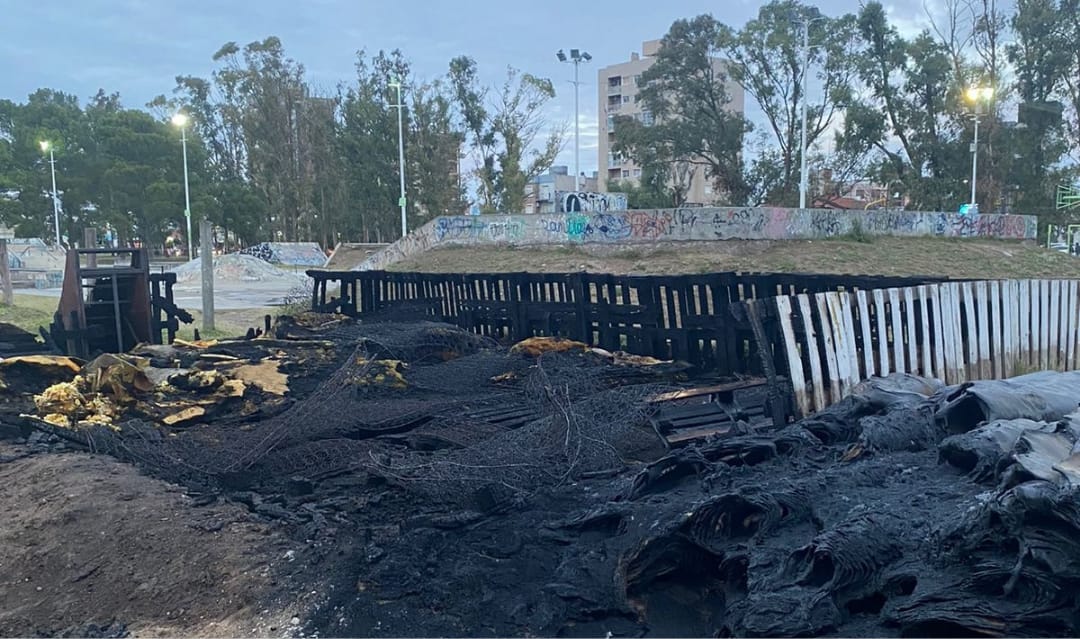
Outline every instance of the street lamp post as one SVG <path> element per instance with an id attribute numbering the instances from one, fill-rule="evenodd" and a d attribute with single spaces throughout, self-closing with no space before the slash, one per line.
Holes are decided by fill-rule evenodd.
<path id="1" fill-rule="evenodd" d="M 172 118 L 172 123 L 180 128 L 181 134 L 183 165 L 184 186 L 185 200 L 185 213 L 187 230 L 188 260 L 194 259 L 190 200 L 187 154 L 186 153 L 186 126 L 189 121 L 188 115 L 178 112 Z"/>
<path id="2" fill-rule="evenodd" d="M 55 233 L 56 245 L 61 246 L 61 235 L 59 217 L 59 205 L 56 181 L 54 152 L 51 144 L 47 141 L 41 141 L 39 144 L 42 151 L 48 151 L 51 170 L 52 192 L 52 199 Z"/>
<path id="3" fill-rule="evenodd" d="M 972 160 L 971 192 L 970 197 L 970 208 L 977 209 L 976 196 L 977 172 L 977 156 L 979 125 L 979 118 L 982 114 L 981 109 L 983 102 L 989 101 L 993 95 L 993 88 L 989 87 L 971 87 L 966 92 L 966 96 L 973 104 L 973 111 L 971 115 L 974 123 L 973 142 L 971 146 Z"/>
<path id="4" fill-rule="evenodd" d="M 571 49 L 569 59 L 561 48 L 556 54 L 559 61 L 566 63 L 572 63 L 574 67 L 574 78 L 572 82 L 574 86 L 574 119 L 575 141 L 574 155 L 575 167 L 575 191 L 581 191 L 579 153 L 580 148 L 579 139 L 579 65 L 583 62 L 589 62 L 593 57 L 587 52 L 576 49 Z"/>
<path id="5" fill-rule="evenodd" d="M 808 181 L 806 156 L 807 152 L 807 104 L 809 53 L 810 49 L 809 42 L 809 25 L 814 22 L 827 19 L 823 16 L 801 21 L 802 35 L 801 57 L 802 61 L 802 86 L 800 144 L 800 173 L 799 196 L 799 209 L 806 209 L 807 185 Z"/>
<path id="6" fill-rule="evenodd" d="M 405 160 L 403 142 L 403 123 L 402 84 L 400 80 L 396 78 L 389 85 L 397 90 L 397 97 L 396 104 L 391 106 L 391 108 L 396 108 L 398 113 L 399 170 L 400 190 L 399 202 L 401 219 L 401 227 L 402 239 L 407 235 L 406 197 L 405 182 Z"/>

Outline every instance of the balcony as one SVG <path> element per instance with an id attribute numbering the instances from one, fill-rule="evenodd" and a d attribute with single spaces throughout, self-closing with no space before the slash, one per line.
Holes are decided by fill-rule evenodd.
<path id="1" fill-rule="evenodd" d="M 622 85 L 611 85 L 609 84 L 607 88 L 607 92 L 609 95 L 618 94 L 622 92 Z"/>
<path id="2" fill-rule="evenodd" d="M 622 163 L 620 159 L 610 155 L 608 157 L 607 169 L 616 169 L 621 167 Z"/>
<path id="3" fill-rule="evenodd" d="M 620 111 L 622 104 L 621 102 L 611 102 L 609 101 L 606 108 L 606 113 L 616 113 Z"/>

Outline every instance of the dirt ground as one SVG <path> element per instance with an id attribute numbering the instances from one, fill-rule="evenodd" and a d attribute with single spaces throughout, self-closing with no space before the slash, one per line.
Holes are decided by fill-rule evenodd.
<path id="1" fill-rule="evenodd" d="M 275 564 L 284 563 L 290 543 L 240 506 L 219 504 L 199 505 L 183 489 L 140 474 L 135 468 L 106 457 L 77 452 L 33 454 L 29 446 L 0 443 L 0 512 L 4 512 L 0 530 L 0 634 L 4 636 L 66 635 L 71 636 L 116 636 L 125 630 L 138 636 L 228 636 L 282 634 L 276 630 L 289 628 L 298 604 L 282 602 L 268 608 L 267 597 L 281 572 Z"/>
<path id="2" fill-rule="evenodd" d="M 556 272 L 581 271 L 629 274 L 673 274 L 730 271 L 797 272 L 873 275 L 912 275 L 991 278 L 1080 277 L 1080 258 L 1042 248 L 1033 242 L 963 239 L 922 238 L 883 238 L 862 242 L 843 240 L 695 242 L 613 247 L 575 245 L 550 248 L 530 247 L 455 247 L 433 250 L 392 266 L 394 271 L 449 272 Z"/>

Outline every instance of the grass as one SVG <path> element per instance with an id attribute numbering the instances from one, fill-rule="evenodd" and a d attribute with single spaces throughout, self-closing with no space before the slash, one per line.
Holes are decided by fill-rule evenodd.
<path id="1" fill-rule="evenodd" d="M 1027 278 L 1080 278 L 1080 258 L 1045 249 L 1032 242 L 981 239 L 869 237 L 854 232 L 847 236 L 830 240 L 689 242 L 630 246 L 577 245 L 562 247 L 520 247 L 512 252 L 493 247 L 430 251 L 389 268 L 398 271 L 447 272 L 567 272 L 580 271 L 638 274 L 666 274 L 744 271 L 797 272 L 837 274 L 920 275 L 992 279 Z"/>
<path id="2" fill-rule="evenodd" d="M 191 311 L 196 320 L 191 324 L 182 324 L 177 336 L 190 341 L 194 336 L 194 328 L 199 327 L 202 339 L 218 339 L 243 335 L 249 327 L 262 328 L 264 314 L 276 315 L 279 309 L 265 308 L 237 310 L 220 310 L 215 313 L 215 330 L 207 332 L 202 330 L 202 313 L 196 309 Z M 0 305 L 0 321 L 12 324 L 37 335 L 39 327 L 48 327 L 51 323 L 59 302 L 58 298 L 36 295 L 15 293 L 12 306 Z"/>
<path id="3" fill-rule="evenodd" d="M 53 320 L 53 316 L 57 309 L 59 299 L 42 296 L 16 293 L 13 297 L 13 306 L 0 305 L 0 321 L 12 324 L 37 335 L 39 327 L 47 327 Z"/>

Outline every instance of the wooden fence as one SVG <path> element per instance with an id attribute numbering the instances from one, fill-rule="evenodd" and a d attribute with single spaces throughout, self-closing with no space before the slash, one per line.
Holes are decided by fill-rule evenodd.
<path id="1" fill-rule="evenodd" d="M 538 335 L 561 335 L 607 349 L 686 361 L 700 370 L 722 375 L 763 372 L 759 343 L 744 315 L 737 312 L 741 301 L 786 295 L 913 285 L 942 279 L 770 273 L 722 273 L 670 276 L 629 276 L 582 273 L 554 273 L 452 274 L 309 270 L 313 285 L 311 308 L 319 312 L 339 312 L 353 317 L 436 318 L 497 339 L 515 340 Z M 775 345 L 780 339 L 777 323 L 766 317 L 764 333 L 770 346 L 766 352 L 776 362 L 783 362 Z"/>
<path id="2" fill-rule="evenodd" d="M 1080 368 L 1078 337 L 1080 305 L 1080 280 L 1006 280 L 934 283 L 856 291 L 829 291 L 776 297 L 774 303 L 781 338 L 771 345 L 784 353 L 787 365 L 779 368 L 790 377 L 798 412 L 805 416 L 847 396 L 859 381 L 899 371 L 937 378 L 951 384 L 980 379 L 996 379 L 1043 369 L 1072 370 Z"/>

